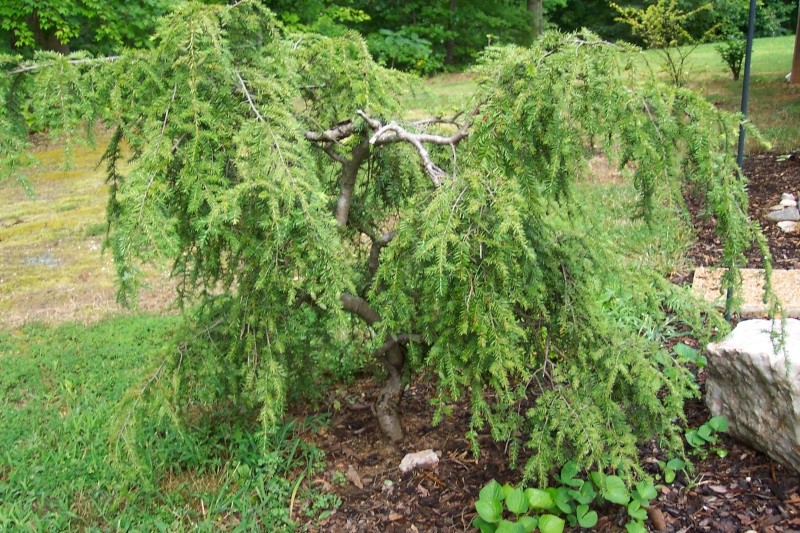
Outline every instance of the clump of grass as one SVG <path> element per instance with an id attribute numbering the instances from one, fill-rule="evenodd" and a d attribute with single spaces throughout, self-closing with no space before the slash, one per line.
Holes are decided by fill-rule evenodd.
<path id="1" fill-rule="evenodd" d="M 83 234 L 87 237 L 94 237 L 106 234 L 107 227 L 107 223 L 96 223 L 90 225 L 86 227 Z"/>

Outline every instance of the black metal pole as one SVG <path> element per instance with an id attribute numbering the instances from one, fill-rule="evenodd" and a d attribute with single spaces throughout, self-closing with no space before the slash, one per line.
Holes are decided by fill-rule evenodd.
<path id="1" fill-rule="evenodd" d="M 745 59 L 742 94 L 741 107 L 741 112 L 743 119 L 747 118 L 748 110 L 749 92 L 752 52 L 755 27 L 755 19 L 757 4 L 757 0 L 750 0 L 748 26 Z M 746 133 L 743 124 L 740 125 L 737 158 L 737 164 L 740 171 L 742 170 L 744 155 Z M 726 293 L 725 315 L 726 321 L 731 319 L 733 287 L 729 286 Z"/>
<path id="2" fill-rule="evenodd" d="M 750 0 L 749 16 L 745 59 L 743 83 L 741 106 L 741 112 L 745 119 L 748 113 L 749 92 L 752 52 L 755 27 L 755 19 L 757 4 L 757 0 Z M 737 163 L 740 169 L 742 168 L 744 156 L 745 138 L 745 131 L 744 127 L 740 125 L 737 159 Z"/>

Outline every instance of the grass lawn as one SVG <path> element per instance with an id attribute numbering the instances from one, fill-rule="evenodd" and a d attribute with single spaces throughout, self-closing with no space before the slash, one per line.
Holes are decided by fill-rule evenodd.
<path id="1" fill-rule="evenodd" d="M 790 72 L 794 42 L 794 36 L 755 39 L 753 51 L 748 116 L 759 129 L 777 152 L 788 152 L 800 148 L 800 85 L 790 85 L 785 80 L 786 74 Z M 742 81 L 733 81 L 728 67 L 722 62 L 712 44 L 705 44 L 697 48 L 689 60 L 690 86 L 704 94 L 708 100 L 731 112 L 740 110 L 741 103 Z M 749 143 L 749 148 L 759 150 L 755 143 Z"/>
<path id="2" fill-rule="evenodd" d="M 97 530 L 178 531 L 197 529 L 204 531 L 246 530 L 279 531 L 291 529 L 289 501 L 293 493 L 297 494 L 293 517 L 306 520 L 338 504 L 334 497 L 301 483 L 324 466 L 321 452 L 293 436 L 300 427 L 291 421 L 266 442 L 257 424 L 231 418 L 197 419 L 190 428 L 181 428 L 155 416 L 138 429 L 140 446 L 132 456 L 126 442 L 132 410 L 162 365 L 165 344 L 179 323 L 180 317 L 136 316 L 107 319 L 89 327 L 74 323 L 55 327 L 33 324 L 21 329 L 0 333 L 0 496 L 0 530 L 52 531 Z"/>

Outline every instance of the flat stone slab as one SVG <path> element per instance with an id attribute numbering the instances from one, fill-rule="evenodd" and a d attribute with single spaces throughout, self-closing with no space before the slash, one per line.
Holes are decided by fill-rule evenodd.
<path id="1" fill-rule="evenodd" d="M 766 305 L 762 303 L 763 293 L 763 269 L 742 269 L 743 286 L 742 291 L 743 302 L 740 311 L 741 316 L 749 318 L 763 318 L 768 316 L 768 310 Z M 781 302 L 788 317 L 800 318 L 800 270 L 774 270 L 772 279 L 773 289 Z M 694 294 L 714 304 L 720 308 L 724 308 L 725 302 L 725 295 L 720 293 L 720 279 L 726 269 L 698 267 L 695 271 L 692 289 Z"/>

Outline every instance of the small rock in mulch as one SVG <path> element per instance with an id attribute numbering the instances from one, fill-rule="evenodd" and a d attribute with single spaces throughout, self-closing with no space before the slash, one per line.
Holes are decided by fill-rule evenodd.
<path id="1" fill-rule="evenodd" d="M 795 221 L 782 221 L 777 223 L 777 226 L 785 233 L 793 233 L 800 232 L 800 223 Z"/>
<path id="2" fill-rule="evenodd" d="M 437 465 L 439 461 L 438 455 L 431 449 L 406 454 L 403 458 L 398 468 L 402 473 L 406 473 L 417 468 L 422 468 L 433 467 Z"/>
<path id="3" fill-rule="evenodd" d="M 800 221 L 800 210 L 796 207 L 785 207 L 779 211 L 771 211 L 766 215 L 766 219 L 773 222 L 794 221 Z"/>

